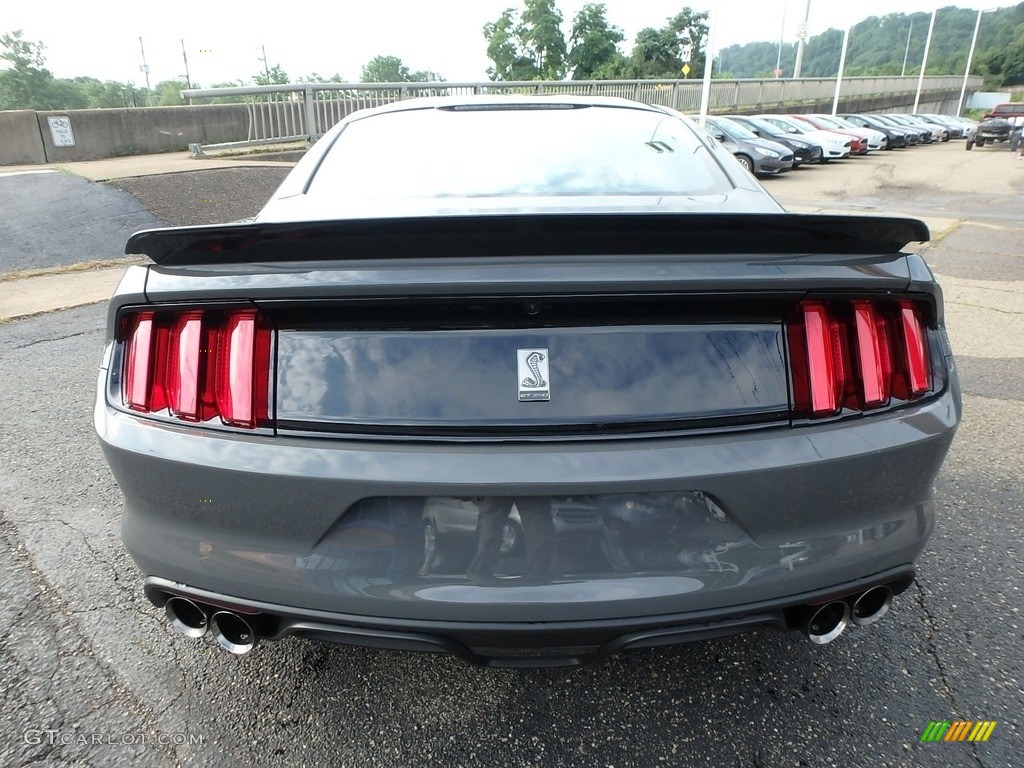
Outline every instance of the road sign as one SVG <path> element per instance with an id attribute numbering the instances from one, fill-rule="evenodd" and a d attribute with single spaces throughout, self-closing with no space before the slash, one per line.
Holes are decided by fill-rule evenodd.
<path id="1" fill-rule="evenodd" d="M 51 135 L 52 142 L 54 147 L 72 147 L 76 145 L 73 131 L 70 119 L 66 116 L 49 116 L 47 120 Z"/>
<path id="2" fill-rule="evenodd" d="M 691 70 L 689 64 L 683 64 L 681 70 L 684 75 L 684 76 L 688 76 Z"/>

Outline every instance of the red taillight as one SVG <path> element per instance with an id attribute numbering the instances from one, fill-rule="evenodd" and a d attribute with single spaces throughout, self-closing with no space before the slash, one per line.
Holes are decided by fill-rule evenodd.
<path id="1" fill-rule="evenodd" d="M 123 393 L 124 403 L 133 410 L 150 413 L 167 409 L 172 416 L 187 421 L 206 421 L 216 418 L 231 426 L 254 428 L 269 421 L 269 387 L 271 331 L 263 326 L 254 310 L 220 313 L 192 311 L 142 312 L 127 322 Z"/>
<path id="2" fill-rule="evenodd" d="M 838 325 L 835 320 L 823 305 L 814 303 L 806 303 L 804 307 L 803 320 L 804 326 L 810 389 L 810 411 L 813 416 L 828 415 L 838 410 L 845 380 L 845 374 Z"/>
<path id="3" fill-rule="evenodd" d="M 151 393 L 150 383 L 153 372 L 154 353 L 153 312 L 145 312 L 137 315 L 130 329 L 126 344 L 125 365 L 123 380 L 123 393 L 125 403 L 130 409 L 146 412 L 150 411 Z"/>
<path id="4" fill-rule="evenodd" d="M 842 409 L 867 410 L 886 406 L 892 397 L 907 401 L 925 394 L 932 386 L 926 331 L 919 309 L 912 301 L 837 300 L 828 302 L 808 301 L 802 303 L 797 314 L 787 325 L 795 413 L 813 418 L 837 414 Z"/>
<path id="5" fill-rule="evenodd" d="M 167 367 L 166 386 L 168 406 L 172 414 L 183 419 L 193 421 L 199 420 L 200 367 L 202 360 L 202 312 L 189 312 L 179 315 L 170 330 L 168 349 L 170 357 Z"/>
<path id="6" fill-rule="evenodd" d="M 931 388 L 931 375 L 927 344 L 923 324 L 913 303 L 909 301 L 901 301 L 899 305 L 899 319 L 901 330 L 902 352 L 906 385 L 906 396 L 911 397 L 919 396 Z"/>
<path id="7" fill-rule="evenodd" d="M 255 427 L 258 421 L 266 418 L 266 383 L 260 363 L 263 357 L 260 351 L 264 345 L 269 353 L 269 335 L 265 345 L 261 342 L 264 331 L 257 328 L 256 313 L 239 313 L 231 316 L 221 328 L 217 345 L 215 388 L 215 396 L 217 408 L 224 422 L 236 426 Z"/>
<path id="8" fill-rule="evenodd" d="M 866 408 L 877 407 L 887 404 L 890 394 L 892 375 L 891 353 L 886 323 L 884 318 L 873 303 L 866 301 L 853 301 L 856 356 L 858 361 L 859 391 L 862 405 Z"/>

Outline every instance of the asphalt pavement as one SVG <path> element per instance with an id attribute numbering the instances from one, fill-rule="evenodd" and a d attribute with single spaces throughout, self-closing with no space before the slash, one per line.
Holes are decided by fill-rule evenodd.
<path id="1" fill-rule="evenodd" d="M 0 176 L 0 268 L 0 273 L 61 266 L 94 260 L 123 258 L 125 241 L 136 230 L 164 225 L 143 204 L 127 193 L 68 173 L 43 173 Z"/>
<path id="2" fill-rule="evenodd" d="M 141 576 L 119 544 L 119 497 L 92 432 L 91 412 L 106 315 L 101 304 L 0 324 L 0 757 L 1 765 L 562 766 L 988 766 L 1022 765 L 1024 554 L 1024 396 L 1019 377 L 1024 355 L 1016 325 L 1024 315 L 1019 204 L 1024 169 L 993 192 L 996 165 L 967 169 L 983 180 L 951 206 L 948 188 L 919 187 L 892 171 L 888 186 L 868 183 L 888 163 L 922 167 L 926 179 L 969 154 L 939 147 L 914 150 L 904 158 L 864 158 L 867 164 L 802 170 L 767 186 L 784 202 L 810 210 L 838 207 L 840 190 L 853 208 L 908 208 L 952 220 L 925 252 L 946 286 L 949 320 L 966 396 L 964 421 L 936 487 L 938 528 L 919 564 L 919 579 L 880 623 L 818 648 L 795 634 L 765 632 L 677 647 L 625 653 L 600 666 L 555 671 L 477 670 L 445 657 L 323 645 L 297 638 L 262 645 L 241 659 L 175 634 L 141 594 Z M 920 743 L 930 720 L 998 720 L 988 743 Z M 176 186 L 169 176 L 142 186 L 171 196 Z M 190 214 L 191 197 L 165 205 Z"/>

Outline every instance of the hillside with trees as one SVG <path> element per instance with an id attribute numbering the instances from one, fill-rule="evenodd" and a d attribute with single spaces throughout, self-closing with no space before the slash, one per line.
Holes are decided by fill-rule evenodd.
<path id="1" fill-rule="evenodd" d="M 483 28 L 483 40 L 466 40 L 467 49 L 484 43 L 491 65 L 486 72 L 492 80 L 576 79 L 654 79 L 699 78 L 703 75 L 708 14 L 685 7 L 662 24 L 640 30 L 629 53 L 623 50 L 624 34 L 609 17 L 604 3 L 589 2 L 568 22 L 553 0 L 523 0 L 522 8 L 509 8 Z M 44 44 L 25 39 L 19 29 L 0 35 L 0 109 L 64 109 L 181 104 L 179 92 L 189 85 L 181 80 L 159 81 L 150 91 L 131 82 L 101 81 L 93 77 L 55 78 L 46 67 Z M 866 18 L 851 28 L 845 76 L 918 75 L 930 19 L 930 13 L 894 13 Z M 984 76 L 989 90 L 1024 84 L 1024 2 L 984 13 L 971 72 Z M 976 11 L 950 6 L 938 10 L 927 66 L 928 75 L 963 74 L 977 16 Z M 796 55 L 796 43 L 763 41 L 729 46 L 717 52 L 715 78 L 770 78 L 778 61 L 785 77 L 792 76 Z M 807 40 L 801 75 L 805 77 L 833 77 L 837 74 L 844 32 L 830 29 Z M 397 56 L 383 55 L 372 58 L 360 71 L 363 82 L 418 82 L 444 79 L 430 70 L 412 72 Z M 326 77 L 316 73 L 292 79 L 279 63 L 271 67 L 264 59 L 264 69 L 245 80 L 217 84 L 213 87 L 298 82 L 344 82 L 339 73 Z"/>
<path id="2" fill-rule="evenodd" d="M 919 75 L 931 13 L 893 13 L 866 19 L 851 27 L 845 71 L 845 76 Z M 972 71 L 985 77 L 986 88 L 996 88 L 1024 83 L 1024 3 L 983 14 Z M 963 74 L 978 14 L 975 10 L 950 6 L 938 9 L 926 70 L 928 75 Z M 770 78 L 779 58 L 779 43 L 758 42 L 726 47 L 719 52 L 721 69 L 715 76 L 734 78 Z M 833 77 L 837 74 L 844 31 L 830 29 L 807 40 L 801 73 L 802 77 Z M 780 66 L 785 76 L 792 76 L 796 55 L 796 44 L 787 42 L 782 45 Z"/>

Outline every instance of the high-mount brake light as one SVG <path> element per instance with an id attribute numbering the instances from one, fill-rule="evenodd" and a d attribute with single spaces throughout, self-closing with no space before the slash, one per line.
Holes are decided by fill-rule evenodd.
<path id="1" fill-rule="evenodd" d="M 144 413 L 166 412 L 174 418 L 194 422 L 204 422 L 216 419 L 227 425 L 252 429 L 269 423 L 269 375 L 272 335 L 255 310 L 219 312 L 194 310 L 178 311 L 142 311 L 124 321 L 125 356 L 122 395 L 125 405 L 132 410 Z"/>
<path id="2" fill-rule="evenodd" d="M 894 400 L 910 401 L 928 393 L 932 386 L 926 327 L 920 305 L 910 300 L 856 300 L 802 301 L 796 314 L 787 324 L 794 413 L 803 417 L 820 418 L 840 414 L 844 409 L 851 412 L 871 410 L 887 406 Z"/>

